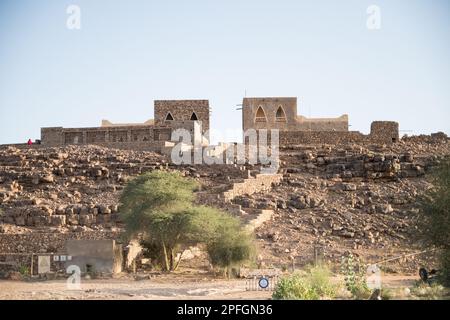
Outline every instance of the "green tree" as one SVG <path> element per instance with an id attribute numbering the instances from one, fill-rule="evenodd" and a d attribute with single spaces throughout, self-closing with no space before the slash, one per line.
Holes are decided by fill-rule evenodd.
<path id="1" fill-rule="evenodd" d="M 193 204 L 194 194 L 197 184 L 192 180 L 183 177 L 177 172 L 154 171 L 154 172 L 144 174 L 129 182 L 122 193 L 120 212 L 126 227 L 128 238 L 140 236 L 142 245 L 147 249 L 147 255 L 162 266 L 163 270 L 170 271 L 176 270 L 181 260 L 183 249 L 190 245 L 202 243 L 206 244 L 212 264 L 216 266 L 235 265 L 249 257 L 245 250 L 251 251 L 250 236 L 244 233 L 239 221 L 231 216 L 216 209 L 204 206 L 197 206 Z M 219 252 L 230 255 L 225 262 L 217 258 Z M 175 257 L 181 252 L 179 259 Z"/>
<path id="2" fill-rule="evenodd" d="M 446 159 L 435 171 L 432 177 L 434 187 L 426 193 L 421 202 L 422 210 L 422 215 L 421 226 L 422 234 L 429 244 L 433 245 L 440 249 L 440 259 L 442 271 L 441 276 L 443 284 L 450 287 L 450 160 Z"/>
<path id="3" fill-rule="evenodd" d="M 128 183 L 123 192 L 120 200 L 121 204 L 120 210 L 122 218 L 126 226 L 127 236 L 132 237 L 141 236 L 145 245 L 151 249 L 162 263 L 163 269 L 169 271 L 175 270 L 179 262 L 175 262 L 175 254 L 180 245 L 189 241 L 195 241 L 191 231 L 191 221 L 195 212 L 191 205 L 193 198 L 193 192 L 197 185 L 194 181 L 182 177 L 178 172 L 153 171 L 139 176 Z"/>

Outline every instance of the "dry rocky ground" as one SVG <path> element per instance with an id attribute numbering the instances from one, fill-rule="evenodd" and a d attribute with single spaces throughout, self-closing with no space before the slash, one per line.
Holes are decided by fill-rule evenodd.
<path id="1" fill-rule="evenodd" d="M 263 260 L 272 264 L 289 266 L 294 262 L 298 267 L 313 262 L 315 251 L 327 261 L 338 263 L 343 255 L 349 252 L 358 255 L 365 263 L 373 263 L 381 260 L 424 250 L 418 237 L 417 223 L 420 218 L 419 214 L 418 197 L 431 187 L 429 171 L 450 154 L 450 146 L 447 139 L 431 139 L 431 137 L 403 138 L 400 143 L 390 146 L 364 146 L 356 145 L 331 147 L 327 146 L 297 146 L 282 150 L 282 166 L 281 171 L 284 175 L 283 182 L 265 194 L 256 194 L 235 199 L 234 202 L 242 205 L 244 211 L 248 208 L 268 207 L 276 210 L 275 218 L 258 230 L 256 234 L 262 248 Z M 386 271 L 416 273 L 420 266 L 432 267 L 435 261 L 432 252 L 396 260 L 382 265 Z"/>
<path id="2" fill-rule="evenodd" d="M 270 191 L 237 197 L 232 204 L 241 206 L 243 212 L 249 213 L 257 209 L 273 209 L 275 213 L 271 221 L 267 222 L 255 232 L 259 250 L 260 265 L 290 268 L 294 264 L 300 267 L 312 262 L 316 253 L 324 259 L 338 264 L 342 255 L 350 251 L 369 263 L 422 249 L 416 238 L 418 213 L 417 197 L 431 187 L 429 171 L 450 153 L 450 142 L 445 135 L 432 136 L 408 137 L 393 145 L 347 145 L 339 146 L 317 145 L 299 145 L 281 149 L 281 173 L 284 179 Z M 199 202 L 226 208 L 228 204 L 221 203 L 220 195 L 235 183 L 247 179 L 257 171 L 257 167 L 244 165 L 196 166 L 174 166 L 164 157 L 155 153 L 109 149 L 95 146 L 70 146 L 61 148 L 29 148 L 21 149 L 10 147 L 0 149 L 0 208 L 3 212 L 0 219 L 0 235 L 34 235 L 44 239 L 46 234 L 105 234 L 117 238 L 122 228 L 118 213 L 118 200 L 122 189 L 130 178 L 144 172 L 154 170 L 179 170 L 198 181 L 202 191 L 211 196 L 200 198 Z M 433 265 L 433 254 L 425 254 L 397 260 L 384 266 L 387 272 L 415 273 L 420 265 Z M 26 245 L 3 241 L 0 245 L 0 253 L 50 252 L 54 249 L 48 241 L 30 243 Z"/>
<path id="3" fill-rule="evenodd" d="M 246 279 L 238 279 L 226 280 L 199 273 L 195 270 L 194 274 L 185 273 L 176 275 L 156 275 L 134 279 L 128 275 L 122 275 L 113 279 L 82 279 L 80 288 L 76 290 L 68 288 L 65 280 L 54 280 L 34 282 L 0 281 L 0 300 L 20 299 L 35 300 L 126 300 L 178 299 L 183 300 L 195 299 L 246 300 L 266 300 L 271 298 L 273 291 L 249 290 L 250 286 Z M 414 285 L 415 277 L 398 275 L 382 277 L 384 288 L 407 288 Z M 337 282 L 342 280 L 337 278 L 332 280 Z M 348 299 L 348 296 L 342 296 L 341 299 Z"/>

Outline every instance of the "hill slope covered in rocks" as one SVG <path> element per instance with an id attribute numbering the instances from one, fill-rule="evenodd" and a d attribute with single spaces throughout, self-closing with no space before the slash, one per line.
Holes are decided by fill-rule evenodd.
<path id="1" fill-rule="evenodd" d="M 420 249 L 415 235 L 418 216 L 417 197 L 432 186 L 429 177 L 431 169 L 450 154 L 450 143 L 445 135 L 403 138 L 398 144 L 388 145 L 299 145 L 281 149 L 281 173 L 284 179 L 271 190 L 237 197 L 233 201 L 233 205 L 240 205 L 242 214 L 257 209 L 271 209 L 275 212 L 272 219 L 255 231 L 262 261 L 269 265 L 308 264 L 314 257 L 314 250 L 320 249 L 326 260 L 337 262 L 344 253 L 350 250 L 370 262 Z M 69 146 L 60 148 L 0 148 L 0 233 L 9 234 L 104 232 L 119 234 L 122 226 L 118 217 L 118 202 L 121 191 L 129 179 L 143 172 L 154 170 L 177 170 L 197 180 L 205 197 L 203 203 L 222 207 L 220 194 L 228 190 L 233 184 L 250 178 L 255 171 L 254 166 L 218 165 L 174 166 L 163 156 L 149 152 L 119 150 L 93 146 Z M 412 270 L 431 257 L 418 256 L 398 262 Z"/>

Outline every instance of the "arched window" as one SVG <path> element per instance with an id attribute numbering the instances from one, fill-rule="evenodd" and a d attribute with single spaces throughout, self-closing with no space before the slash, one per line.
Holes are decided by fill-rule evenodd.
<path id="1" fill-rule="evenodd" d="M 174 119 L 170 112 L 166 115 L 165 121 L 173 121 Z"/>
<path id="2" fill-rule="evenodd" d="M 190 120 L 192 120 L 197 121 L 198 119 L 198 118 L 195 112 L 193 112 L 190 118 Z"/>
<path id="3" fill-rule="evenodd" d="M 280 105 L 277 110 L 276 115 L 276 121 L 279 122 L 286 122 L 286 116 L 284 110 L 281 105 Z"/>
<path id="4" fill-rule="evenodd" d="M 255 122 L 267 122 L 266 116 L 264 111 L 262 107 L 260 105 L 257 110 L 256 115 Z"/>

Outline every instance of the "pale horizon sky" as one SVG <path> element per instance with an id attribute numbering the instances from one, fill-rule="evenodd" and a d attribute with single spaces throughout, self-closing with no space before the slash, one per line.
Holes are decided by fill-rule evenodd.
<path id="1" fill-rule="evenodd" d="M 244 97 L 277 96 L 298 96 L 298 113 L 308 117 L 333 117 L 348 114 L 352 130 L 368 133 L 372 120 L 399 121 L 401 134 L 427 134 L 440 131 L 450 134 L 450 1 L 442 0 L 344 0 L 290 1 L 244 0 L 218 1 L 196 0 L 187 1 L 89 0 L 0 0 L 0 144 L 26 142 L 28 138 L 40 139 L 40 127 L 96 127 L 105 119 L 115 122 L 143 122 L 153 117 L 153 99 L 209 99 L 212 110 L 210 127 L 223 131 L 233 131 L 233 135 L 219 140 L 240 140 L 241 113 L 236 109 Z M 81 8 L 81 30 L 70 30 L 65 26 L 69 15 L 65 11 L 70 4 Z M 366 25 L 369 5 L 377 5 L 381 10 L 381 30 L 369 30 Z"/>

